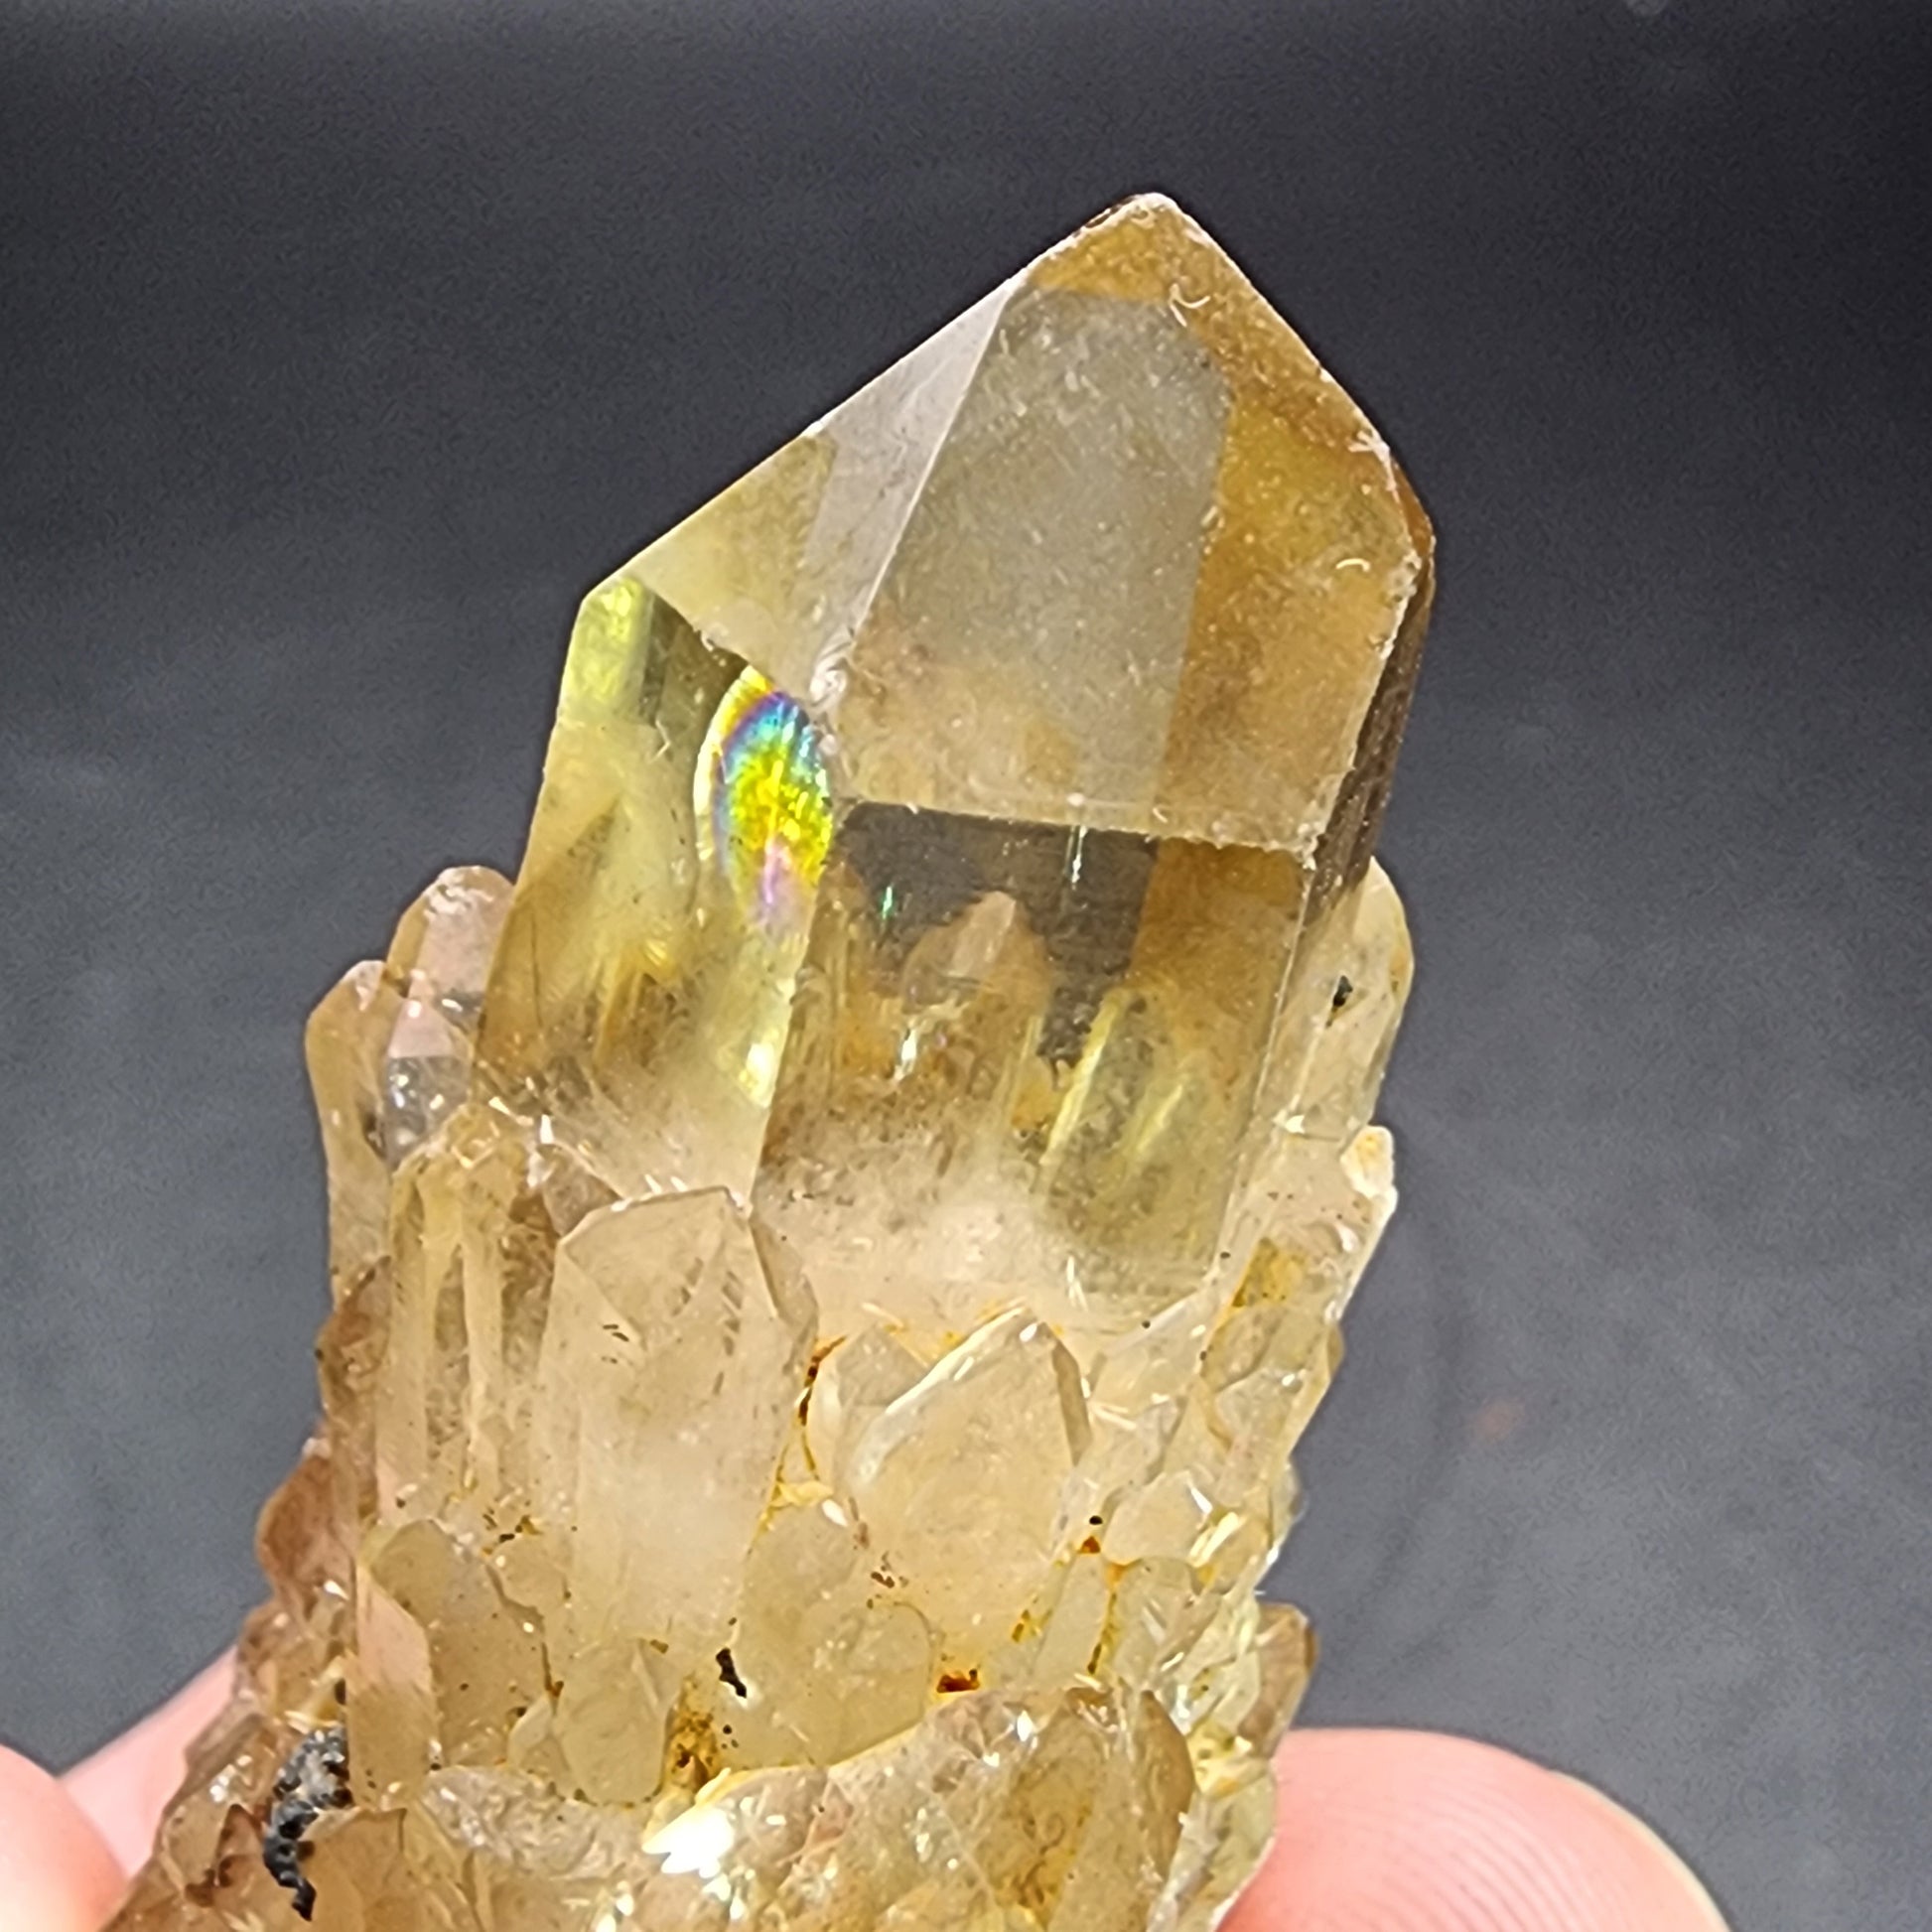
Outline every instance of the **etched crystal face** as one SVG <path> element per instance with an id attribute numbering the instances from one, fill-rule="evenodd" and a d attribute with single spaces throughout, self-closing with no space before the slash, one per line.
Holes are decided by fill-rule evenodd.
<path id="1" fill-rule="evenodd" d="M 386 962 L 356 969 L 316 1013 L 309 1045 L 330 1170 L 336 1308 L 321 1344 L 326 1426 L 262 1526 L 276 1603 L 252 1625 L 229 1726 L 208 1742 L 123 1925 L 272 1926 L 292 1904 L 231 1840 L 302 1734 L 343 1723 L 348 1803 L 317 1814 L 299 1868 L 322 1925 L 543 1927 L 1029 1923 L 1073 1931 L 1209 1923 L 1257 1858 L 1270 1818 L 1266 1758 L 1307 1674 L 1306 1627 L 1253 1595 L 1296 1508 L 1288 1453 L 1334 1369 L 1338 1315 L 1393 1203 L 1387 1135 L 1367 1123 L 1411 971 L 1400 902 L 1370 856 L 1427 617 L 1430 536 L 1383 441 L 1215 245 L 1169 202 L 1138 200 L 1055 248 L 643 552 L 585 601 L 520 876 L 447 873 L 407 914 Z"/>

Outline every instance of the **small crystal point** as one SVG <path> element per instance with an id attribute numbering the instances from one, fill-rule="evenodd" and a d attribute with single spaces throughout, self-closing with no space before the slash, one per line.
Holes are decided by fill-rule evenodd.
<path id="1" fill-rule="evenodd" d="M 1268 1758 L 1311 1668 L 1307 1623 L 1254 1595 L 1298 1502 L 1288 1455 L 1339 1360 L 1338 1318 L 1394 1203 L 1389 1139 L 1369 1118 L 1412 972 L 1400 900 L 1371 858 L 1430 602 L 1429 527 L 1381 438 L 1211 239 L 1169 201 L 1145 196 L 1111 210 L 994 292 L 594 590 L 577 623 L 528 848 L 514 885 L 477 868 L 444 874 L 406 913 L 386 960 L 355 969 L 315 1013 L 308 1044 L 328 1168 L 335 1307 L 320 1344 L 325 1427 L 262 1519 L 273 1602 L 249 1622 L 233 1706 L 202 1744 L 119 1926 L 265 1932 L 311 1903 L 318 1927 L 565 1929 L 1007 1924 L 1095 1932 L 1209 1926 L 1256 1863 L 1272 1822 Z M 310 1737 L 341 1738 L 347 1802 L 294 1815 L 284 1768 Z"/>

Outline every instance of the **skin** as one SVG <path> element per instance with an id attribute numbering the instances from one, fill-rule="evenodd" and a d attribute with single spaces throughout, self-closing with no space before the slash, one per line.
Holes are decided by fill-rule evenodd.
<path id="1" fill-rule="evenodd" d="M 1448 1735 L 1390 1730 L 1308 1730 L 1293 1733 L 1280 1753 L 1280 1831 L 1266 1864 L 1224 1924 L 1228 1932 L 1721 1932 L 1725 1920 L 1686 1865 L 1648 1827 L 1588 1786 L 1496 1748 Z M 230 1665 L 222 1658 L 138 1725 L 62 1778 L 0 1748 L 0 1926 L 7 1932 L 98 1932 L 145 1852 L 157 1818 L 181 1773 L 184 1746 L 225 1701 Z"/>

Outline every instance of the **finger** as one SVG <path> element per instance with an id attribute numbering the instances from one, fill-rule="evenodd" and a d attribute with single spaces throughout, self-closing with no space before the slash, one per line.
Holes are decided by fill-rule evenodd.
<path id="1" fill-rule="evenodd" d="M 58 1779 L 18 1754 L 0 1746 L 0 1926 L 11 1932 L 95 1932 L 125 1887 L 124 1874 L 107 1845 Z"/>
<path id="2" fill-rule="evenodd" d="M 1650 1829 L 1595 1790 L 1496 1748 L 1446 1735 L 1392 1731 L 1310 1730 L 1291 1733 L 1279 1757 L 1279 1838 L 1263 1867 L 1226 1922 L 1229 1932 L 1723 1932 L 1725 1921 L 1686 1864 Z"/>
<path id="3" fill-rule="evenodd" d="M 91 1822 L 125 1871 L 132 1871 L 146 1859 L 160 1815 L 185 1775 L 187 1747 L 227 1703 L 233 1678 L 232 1653 L 215 1660 L 161 1707 L 65 1775 L 67 1793 Z"/>

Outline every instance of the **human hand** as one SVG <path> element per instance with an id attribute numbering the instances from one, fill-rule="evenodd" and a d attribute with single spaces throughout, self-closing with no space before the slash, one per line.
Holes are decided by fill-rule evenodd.
<path id="1" fill-rule="evenodd" d="M 162 1810 L 184 1775 L 186 1745 L 226 1704 L 233 1675 L 232 1659 L 224 1655 L 147 1717 L 61 1779 L 0 1745 L 0 1932 L 98 1932 L 126 1887 L 127 1878 L 145 1859 Z"/>
<path id="2" fill-rule="evenodd" d="M 1723 1919 L 1688 1869 L 1650 1830 L 1591 1788 L 1487 1745 L 1428 1732 L 1307 1729 L 1293 1732 L 1282 1748 L 1280 1831 L 1271 1856 L 1226 1922 L 1225 1932 L 1723 1932 Z M 146 1848 L 162 1808 L 182 1774 L 184 1747 L 226 1700 L 230 1668 L 225 1658 L 63 1780 L 0 1748 L 0 1932 L 97 1932 Z"/>

